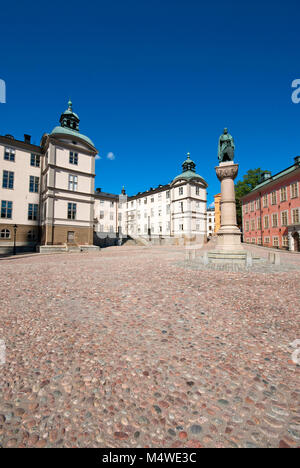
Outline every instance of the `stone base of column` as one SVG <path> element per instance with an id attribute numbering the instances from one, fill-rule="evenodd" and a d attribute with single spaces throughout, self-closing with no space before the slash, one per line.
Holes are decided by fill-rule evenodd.
<path id="1" fill-rule="evenodd" d="M 240 250 L 224 251 L 212 250 L 214 251 L 209 251 L 207 255 L 207 263 L 220 264 L 236 264 L 245 265 L 246 263 L 247 258 L 247 254 L 244 250 Z"/>
<path id="2" fill-rule="evenodd" d="M 241 243 L 241 238 L 242 232 L 235 226 L 228 226 L 220 228 L 217 234 L 217 243 L 216 250 L 221 251 L 244 251 L 243 247 Z"/>

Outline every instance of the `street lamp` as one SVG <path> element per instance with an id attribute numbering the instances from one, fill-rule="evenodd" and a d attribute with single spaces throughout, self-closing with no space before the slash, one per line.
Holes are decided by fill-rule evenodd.
<path id="1" fill-rule="evenodd" d="M 16 255 L 16 235 L 18 226 L 16 224 L 13 226 L 14 232 L 14 240 L 13 251 L 13 255 Z"/>

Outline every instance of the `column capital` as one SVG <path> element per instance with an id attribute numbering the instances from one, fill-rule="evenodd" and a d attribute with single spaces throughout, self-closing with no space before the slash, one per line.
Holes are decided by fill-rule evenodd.
<path id="1" fill-rule="evenodd" d="M 216 167 L 215 167 L 217 178 L 221 181 L 226 178 L 228 178 L 234 180 L 236 177 L 238 173 L 238 169 L 239 165 L 237 164 L 227 164 L 223 166 L 220 165 Z"/>

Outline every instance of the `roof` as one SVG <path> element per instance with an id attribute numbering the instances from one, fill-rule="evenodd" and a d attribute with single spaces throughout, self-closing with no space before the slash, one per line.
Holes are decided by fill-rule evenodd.
<path id="1" fill-rule="evenodd" d="M 27 149 L 30 151 L 41 153 L 41 147 L 37 145 L 35 145 L 31 143 L 24 142 L 23 140 L 18 140 L 12 137 L 4 135 L 0 135 L 0 141 L 4 143 L 5 145 L 10 146 L 23 147 L 21 148 Z"/>
<path id="2" fill-rule="evenodd" d="M 178 180 L 183 179 L 190 181 L 190 180 L 195 179 L 201 180 L 201 181 L 206 183 L 204 179 L 199 175 L 196 173 L 192 171 L 188 170 L 183 172 L 174 178 L 173 181 L 174 182 Z"/>
<path id="3" fill-rule="evenodd" d="M 279 180 L 280 178 L 290 174 L 298 169 L 300 169 L 300 162 L 296 162 L 296 163 L 284 170 L 267 179 L 260 183 L 253 189 L 247 194 L 240 198 L 243 199 L 260 189 L 275 181 Z M 268 172 L 270 171 L 266 171 L 264 172 Z"/>
<path id="4" fill-rule="evenodd" d="M 76 137 L 81 139 L 94 147 L 95 147 L 93 142 L 86 136 L 82 134 L 75 130 L 73 130 L 67 127 L 56 126 L 52 131 L 50 134 L 50 136 L 57 135 L 68 135 Z"/>
<path id="5" fill-rule="evenodd" d="M 119 195 L 114 194 L 105 192 L 99 192 L 95 191 L 94 193 L 94 197 L 99 199 L 104 198 L 114 199 L 115 200 L 119 198 Z"/>

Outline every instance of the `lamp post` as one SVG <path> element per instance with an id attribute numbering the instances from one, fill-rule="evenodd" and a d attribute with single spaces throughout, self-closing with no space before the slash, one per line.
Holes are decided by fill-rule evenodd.
<path id="1" fill-rule="evenodd" d="M 13 226 L 14 232 L 14 240 L 13 251 L 13 255 L 16 255 L 16 235 L 18 226 L 16 224 Z"/>

